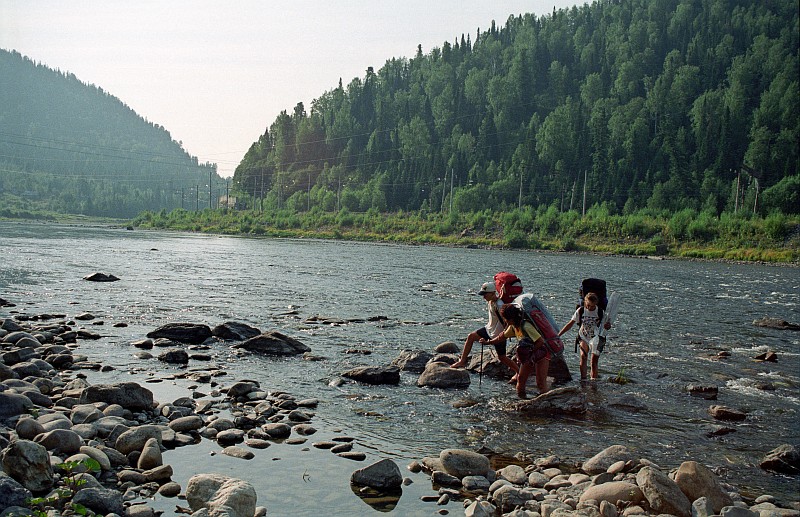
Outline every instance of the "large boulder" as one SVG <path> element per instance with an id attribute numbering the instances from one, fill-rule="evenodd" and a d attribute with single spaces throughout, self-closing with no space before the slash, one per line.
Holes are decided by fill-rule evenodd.
<path id="1" fill-rule="evenodd" d="M 75 494 L 72 500 L 73 503 L 80 504 L 100 515 L 116 514 L 117 515 L 126 515 L 126 510 L 123 501 L 123 495 L 120 491 L 112 489 L 100 487 L 84 487 Z"/>
<path id="2" fill-rule="evenodd" d="M 691 502 L 676 483 L 661 471 L 646 465 L 637 473 L 636 478 L 637 483 L 648 502 L 652 510 L 660 514 L 669 514 L 681 517 L 690 517 L 692 509 Z"/>
<path id="3" fill-rule="evenodd" d="M 186 490 L 186 499 L 192 511 L 197 512 L 202 509 L 207 509 L 206 515 L 214 515 L 230 517 L 254 517 L 257 497 L 254 487 L 245 481 L 216 474 L 199 474 L 190 478 Z"/>
<path id="4" fill-rule="evenodd" d="M 753 325 L 757 326 L 783 330 L 800 330 L 800 324 L 791 323 L 781 319 L 777 318 L 767 317 L 757 320 L 753 320 Z"/>
<path id="5" fill-rule="evenodd" d="M 16 416 L 25 413 L 34 406 L 31 400 L 27 397 L 21 394 L 6 392 L 0 392 L 0 419 L 3 419 Z"/>
<path id="6" fill-rule="evenodd" d="M 26 488 L 0 469 L 0 512 L 11 506 L 25 506 L 26 500 L 32 498 L 32 492 Z"/>
<path id="7" fill-rule="evenodd" d="M 198 344 L 202 343 L 212 335 L 211 329 L 206 325 L 180 322 L 169 323 L 160 327 L 155 330 L 148 333 L 146 337 L 154 339 L 164 338 L 182 343 L 193 344 Z"/>
<path id="8" fill-rule="evenodd" d="M 633 455 L 624 445 L 612 445 L 597 454 L 582 464 L 582 470 L 586 473 L 590 475 L 600 474 L 606 472 L 610 466 L 619 461 L 627 462 L 634 459 Z"/>
<path id="9" fill-rule="evenodd" d="M 312 351 L 310 347 L 295 339 L 273 330 L 251 338 L 232 346 L 232 348 L 246 350 L 250 352 L 268 355 L 283 356 L 297 355 Z"/>
<path id="10" fill-rule="evenodd" d="M 701 497 L 705 496 L 714 514 L 719 514 L 722 508 L 733 504 L 732 498 L 721 486 L 713 472 L 705 466 L 694 461 L 687 461 L 682 463 L 676 472 L 674 480 L 681 490 L 687 497 L 689 501 L 694 501 Z"/>
<path id="11" fill-rule="evenodd" d="M 243 323 L 235 322 L 226 322 L 216 326 L 212 330 L 212 335 L 224 340 L 237 341 L 243 341 L 247 339 L 255 337 L 261 334 L 260 330 Z"/>
<path id="12" fill-rule="evenodd" d="M 398 385 L 400 381 L 400 369 L 394 366 L 386 367 L 368 367 L 358 367 L 342 373 L 343 377 L 349 378 L 363 383 L 375 385 Z"/>
<path id="13" fill-rule="evenodd" d="M 112 282 L 120 280 L 120 279 L 112 274 L 107 274 L 100 272 L 96 272 L 86 276 L 82 279 L 95 282 Z"/>
<path id="14" fill-rule="evenodd" d="M 35 494 L 49 490 L 53 486 L 54 477 L 49 455 L 46 449 L 41 445 L 28 440 L 16 440 L 8 445 L 0 454 L 0 464 L 2 464 L 2 470 L 29 490 Z"/>
<path id="15" fill-rule="evenodd" d="M 769 452 L 762 460 L 760 464 L 761 468 L 767 470 L 781 473 L 792 474 L 800 473 L 800 452 L 793 446 L 788 444 L 784 444 Z"/>
<path id="16" fill-rule="evenodd" d="M 399 468 L 395 462 L 390 459 L 383 459 L 371 465 L 355 471 L 351 476 L 351 483 L 356 485 L 367 486 L 381 490 L 389 490 L 401 488 L 402 482 L 402 475 Z"/>
<path id="17" fill-rule="evenodd" d="M 458 449 L 445 449 L 440 452 L 439 459 L 445 472 L 460 479 L 466 476 L 486 476 L 491 469 L 489 458 L 482 454 L 468 450 Z"/>
<path id="18" fill-rule="evenodd" d="M 592 500 L 599 502 L 606 501 L 614 505 L 619 501 L 634 504 L 638 504 L 644 500 L 644 496 L 640 488 L 636 485 L 626 481 L 612 481 L 610 482 L 589 486 L 578 499 L 580 503 Z"/>
<path id="19" fill-rule="evenodd" d="M 100 384 L 87 387 L 81 393 L 79 401 L 82 405 L 97 402 L 103 402 L 109 404 L 117 404 L 132 411 L 138 411 L 153 408 L 153 393 L 149 390 L 133 382 L 115 384 Z"/>
<path id="20" fill-rule="evenodd" d="M 450 368 L 448 364 L 440 362 L 432 362 L 427 365 L 416 384 L 421 387 L 448 388 L 465 388 L 470 386 L 470 373 L 463 369 Z"/>
<path id="21" fill-rule="evenodd" d="M 549 415 L 568 414 L 576 415 L 586 413 L 588 406 L 585 393 L 579 387 L 565 387 L 551 390 L 540 395 L 532 399 L 522 400 L 516 403 L 516 409 L 521 412 L 530 414 L 541 415 L 545 414 Z"/>
<path id="22" fill-rule="evenodd" d="M 408 349 L 401 351 L 400 355 L 392 361 L 391 365 L 397 367 L 402 371 L 406 371 L 420 373 L 424 371 L 428 362 L 433 356 L 431 353 L 423 350 L 413 350 Z"/>

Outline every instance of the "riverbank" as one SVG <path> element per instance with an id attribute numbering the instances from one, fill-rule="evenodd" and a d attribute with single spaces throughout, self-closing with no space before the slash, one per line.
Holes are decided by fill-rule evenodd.
<path id="1" fill-rule="evenodd" d="M 319 507 L 329 515 L 351 515 L 353 511 L 336 505 L 343 499 L 356 497 L 378 511 L 403 508 L 403 515 L 457 514 L 488 515 L 522 509 L 513 515 L 588 516 L 678 515 L 775 516 L 792 517 L 800 514 L 800 501 L 745 492 L 720 481 L 711 470 L 689 459 L 671 473 L 623 446 L 597 444 L 595 455 L 578 461 L 561 459 L 558 454 L 540 457 L 522 451 L 511 457 L 499 457 L 488 451 L 446 449 L 404 465 L 359 448 L 360 436 L 329 428 L 315 414 L 320 401 L 285 392 L 270 392 L 269 386 L 252 380 L 229 378 L 224 371 L 207 364 L 210 356 L 229 351 L 237 339 L 186 339 L 144 338 L 130 344 L 141 364 L 121 374 L 132 381 L 107 385 L 96 382 L 115 369 L 100 358 L 83 355 L 81 344 L 102 341 L 91 314 L 25 314 L 14 312 L 13 302 L 3 301 L 4 310 L 16 317 L 3 320 L 0 332 L 3 359 L 0 416 L 7 426 L 0 436 L 4 459 L 37 450 L 35 468 L 15 469 L 11 462 L 2 461 L 3 467 L 23 490 L 7 481 L 17 501 L 31 495 L 48 495 L 53 488 L 79 478 L 85 482 L 80 495 L 70 499 L 59 496 L 51 504 L 66 507 L 71 500 L 107 514 L 150 516 L 158 510 L 200 504 L 192 492 L 199 486 L 220 485 L 213 473 L 222 469 L 240 490 L 223 500 L 239 508 L 243 517 L 283 512 L 262 501 L 284 501 L 290 496 L 319 494 Z M 248 461 L 263 465 L 270 455 L 275 473 L 269 494 L 256 494 L 248 477 Z M 150 389 L 180 380 L 193 386 L 185 395 L 158 402 Z M 189 365 L 168 376 L 147 374 L 150 361 Z M 77 464 L 90 465 L 86 457 L 94 459 L 100 467 L 94 474 L 75 476 Z M 313 455 L 311 470 L 305 462 L 288 460 L 302 454 Z M 65 460 L 75 465 L 48 472 L 48 466 Z M 171 464 L 172 452 L 179 450 L 187 459 Z M 403 502 L 403 492 L 419 495 L 415 503 Z M 198 465 L 211 463 L 214 472 L 198 472 Z M 765 465 L 779 469 L 787 461 L 777 459 Z M 247 326 L 227 326 L 227 332 L 242 332 Z M 209 459 L 201 461 L 195 448 Z M 341 492 L 331 496 L 332 487 Z"/>

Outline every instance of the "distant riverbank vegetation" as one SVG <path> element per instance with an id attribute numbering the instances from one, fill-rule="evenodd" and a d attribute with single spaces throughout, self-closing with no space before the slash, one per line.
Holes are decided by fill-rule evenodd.
<path id="1" fill-rule="evenodd" d="M 346 81 L 332 76 L 330 89 L 306 105 L 301 102 L 264 124 L 230 178 L 220 178 L 213 163 L 200 164 L 163 127 L 145 120 L 104 91 L 13 53 L 0 52 L 0 91 L 22 92 L 19 102 L 0 103 L 0 217 L 36 216 L 44 211 L 130 219 L 142 227 L 237 234 L 350 239 L 788 262 L 797 262 L 800 209 L 800 15 L 796 0 L 757 2 L 749 0 L 603 0 L 539 15 L 517 14 L 427 50 L 410 48 L 413 57 L 389 57 L 381 67 L 365 66 L 365 75 Z"/>
<path id="2" fill-rule="evenodd" d="M 560 212 L 553 206 L 534 209 L 527 207 L 499 213 L 490 209 L 464 213 L 427 211 L 383 213 L 373 209 L 363 212 L 353 212 L 344 208 L 335 213 L 314 209 L 308 212 L 297 212 L 287 209 L 268 211 L 182 210 L 141 213 L 132 223 L 134 227 L 238 235 L 301 238 L 312 238 L 506 248 L 692 258 L 795 263 L 800 259 L 800 217 L 775 213 L 764 218 L 745 211 L 715 215 L 688 209 L 672 214 L 643 210 L 629 214 L 616 213 L 604 205 L 594 205 L 583 215 L 577 211 Z"/>

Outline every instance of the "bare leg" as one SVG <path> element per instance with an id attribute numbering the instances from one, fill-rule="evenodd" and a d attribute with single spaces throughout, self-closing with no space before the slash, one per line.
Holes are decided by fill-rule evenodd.
<path id="1" fill-rule="evenodd" d="M 536 373 L 536 380 L 540 395 L 548 391 L 547 376 L 549 368 L 550 360 L 548 359 L 542 359 L 535 365 Z"/>
<path id="2" fill-rule="evenodd" d="M 512 360 L 506 355 L 502 355 L 498 354 L 498 358 L 500 362 L 504 364 L 514 371 L 516 376 L 519 373 L 520 369 L 516 362 Z"/>
<path id="3" fill-rule="evenodd" d="M 599 379 L 599 355 L 592 354 L 591 363 L 591 379 Z"/>
<path id="4" fill-rule="evenodd" d="M 451 365 L 451 368 L 463 368 L 466 364 L 474 342 L 479 340 L 480 338 L 476 332 L 471 332 L 468 336 L 465 341 L 464 346 L 461 357 L 457 362 Z"/>
<path id="5" fill-rule="evenodd" d="M 587 343 L 581 340 L 580 347 L 580 375 L 582 380 L 588 379 L 587 364 L 588 360 L 589 348 Z"/>
<path id="6" fill-rule="evenodd" d="M 520 399 L 527 399 L 526 391 L 526 387 L 527 381 L 534 368 L 530 362 L 525 362 L 520 365 L 518 375 L 516 387 L 516 393 Z"/>

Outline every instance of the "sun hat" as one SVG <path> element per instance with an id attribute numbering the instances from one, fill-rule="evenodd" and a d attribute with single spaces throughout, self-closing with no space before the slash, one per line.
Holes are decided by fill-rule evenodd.
<path id="1" fill-rule="evenodd" d="M 483 283 L 479 292 L 478 293 L 479 295 L 483 295 L 489 293 L 495 293 L 496 291 L 495 284 L 492 282 L 486 282 L 484 283 Z"/>

